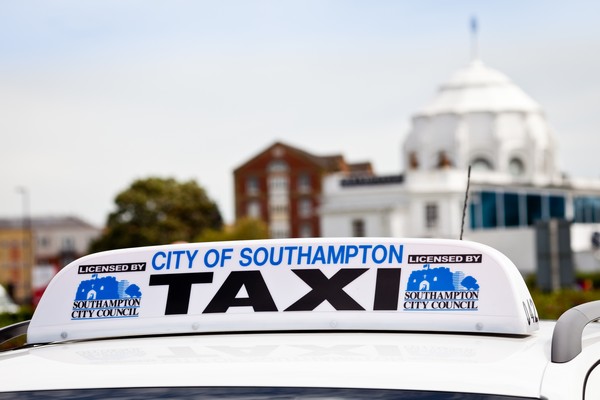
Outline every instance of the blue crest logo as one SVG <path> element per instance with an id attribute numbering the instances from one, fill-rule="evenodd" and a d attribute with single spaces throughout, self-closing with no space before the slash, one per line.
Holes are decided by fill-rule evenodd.
<path id="1" fill-rule="evenodd" d="M 465 275 L 462 271 L 452 272 L 448 267 L 443 267 L 431 268 L 429 264 L 425 264 L 423 269 L 414 271 L 410 275 L 406 290 L 409 291 L 442 291 L 479 290 L 479 285 L 474 277 Z"/>
<path id="2" fill-rule="evenodd" d="M 135 284 L 131 284 L 126 280 L 118 280 L 113 276 L 98 277 L 95 273 L 89 280 L 81 281 L 78 287 L 73 304 L 71 319 L 75 320 L 88 319 L 119 318 L 124 318 L 137 317 L 140 307 L 142 294 L 139 286 Z"/>
<path id="3" fill-rule="evenodd" d="M 476 279 L 472 276 L 465 276 L 464 272 L 460 271 L 453 272 L 447 267 L 442 267 L 431 268 L 431 264 L 424 264 L 423 269 L 413 271 L 409 277 L 405 294 L 404 309 L 408 311 L 478 311 L 479 289 L 480 287 Z"/>
<path id="4" fill-rule="evenodd" d="M 77 300 L 101 300 L 114 299 L 137 298 L 141 298 L 141 292 L 139 287 L 135 284 L 131 284 L 126 280 L 117 281 L 117 279 L 113 276 L 108 276 L 99 278 L 97 274 L 93 274 L 89 280 L 85 280 L 80 282 L 75 298 Z"/>

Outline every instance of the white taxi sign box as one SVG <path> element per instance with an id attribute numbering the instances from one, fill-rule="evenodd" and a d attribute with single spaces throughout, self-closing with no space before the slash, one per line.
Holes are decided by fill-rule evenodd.
<path id="1" fill-rule="evenodd" d="M 538 329 L 537 312 L 523 279 L 514 264 L 503 254 L 485 245 L 466 241 L 425 239 L 369 238 L 321 238 L 178 244 L 108 251 L 83 257 L 61 270 L 48 286 L 34 314 L 27 332 L 27 342 L 34 343 L 112 337 L 210 332 L 337 330 L 373 330 L 463 332 L 527 335 Z"/>

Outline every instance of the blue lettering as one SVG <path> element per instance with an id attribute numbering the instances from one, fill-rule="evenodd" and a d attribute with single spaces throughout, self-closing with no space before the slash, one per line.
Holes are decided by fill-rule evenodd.
<path id="1" fill-rule="evenodd" d="M 185 254 L 185 251 L 181 250 L 176 250 L 178 251 L 173 251 L 173 254 L 176 256 L 175 261 L 175 269 L 179 269 L 180 258 L 182 254 Z"/>
<path id="2" fill-rule="evenodd" d="M 340 262 L 343 258 L 345 249 L 345 246 L 340 246 L 337 250 L 337 254 L 336 251 L 336 247 L 332 246 L 329 246 L 328 250 L 327 263 L 330 264 L 336 264 Z"/>
<path id="3" fill-rule="evenodd" d="M 399 245 L 397 249 L 393 246 L 390 246 L 390 253 L 388 262 L 391 263 L 393 262 L 393 258 L 395 255 L 395 260 L 396 262 L 401 264 L 402 263 L 403 249 L 403 245 Z"/>
<path id="4" fill-rule="evenodd" d="M 240 253 L 240 258 L 243 259 L 239 261 L 240 266 L 245 267 L 249 266 L 252 262 L 251 253 L 252 255 L 252 249 L 247 247 L 246 247 L 242 249 Z M 250 255 L 246 254 L 250 252 Z"/>
<path id="5" fill-rule="evenodd" d="M 166 258 L 166 255 L 163 251 L 155 253 L 152 259 L 152 267 L 156 270 L 160 270 L 164 268 L 165 266 L 165 262 L 163 262 L 160 264 L 157 263 L 157 259 L 159 256 L 164 259 L 165 256 Z"/>
<path id="6" fill-rule="evenodd" d="M 367 254 L 368 254 L 367 250 L 373 247 L 372 245 L 360 245 L 359 248 L 363 250 L 362 262 L 364 265 L 367 261 Z"/>
<path id="7" fill-rule="evenodd" d="M 204 259 L 204 263 L 208 268 L 212 268 L 216 266 L 218 264 L 219 260 L 219 252 L 215 249 L 209 249 L 205 254 Z M 210 257 L 211 254 L 214 255 L 214 261 L 211 261 L 209 257 Z"/>
<path id="8" fill-rule="evenodd" d="M 220 267 L 223 267 L 226 260 L 228 260 L 232 258 L 233 257 L 229 254 L 233 252 L 233 248 L 223 248 L 221 254 L 221 260 Z"/>
<path id="9" fill-rule="evenodd" d="M 324 251 L 322 246 L 318 246 L 316 249 L 316 252 L 314 257 L 312 261 L 312 264 L 315 264 L 317 262 L 323 263 L 324 264 L 326 262 L 325 257 Z"/>
<path id="10" fill-rule="evenodd" d="M 310 265 L 311 263 L 312 246 L 308 246 L 308 248 L 306 252 L 304 252 L 302 251 L 302 247 L 300 247 L 299 251 L 297 264 L 300 265 L 302 264 L 302 259 L 305 258 L 306 258 L 306 263 Z"/>
<path id="11" fill-rule="evenodd" d="M 373 261 L 377 264 L 381 264 L 386 260 L 387 256 L 387 250 L 385 246 L 381 245 L 378 245 L 373 248 L 372 257 Z M 379 249 L 383 253 L 381 258 L 377 258 L 377 253 Z"/>
<path id="12" fill-rule="evenodd" d="M 188 268 L 192 268 L 193 262 L 196 256 L 197 256 L 198 250 L 194 250 L 194 251 L 192 254 L 188 249 L 186 252 L 188 259 Z"/>
<path id="13" fill-rule="evenodd" d="M 286 265 L 313 265 L 317 264 L 324 265 L 358 263 L 364 264 L 373 263 L 378 265 L 386 263 L 402 264 L 403 254 L 403 245 L 383 244 L 358 244 L 354 245 L 346 244 L 338 245 L 309 245 L 261 247 L 245 247 L 241 249 L 238 264 L 243 267 L 254 265 L 258 267 L 268 265 L 275 266 Z M 188 268 L 192 268 L 194 261 L 198 254 L 198 250 L 190 251 L 157 252 L 152 259 L 152 265 L 155 270 L 168 269 L 172 268 L 177 269 L 185 264 L 184 258 L 188 260 Z M 228 260 L 233 260 L 236 249 L 231 248 L 210 249 L 205 252 L 203 259 L 205 267 L 212 268 L 217 266 L 224 267 Z"/>
<path id="14" fill-rule="evenodd" d="M 293 257 L 294 251 L 298 249 L 298 246 L 285 246 L 284 249 L 289 252 L 288 256 L 287 265 L 291 265 L 293 261 Z"/>
<path id="15" fill-rule="evenodd" d="M 263 247 L 258 247 L 255 252 L 253 259 L 254 259 L 254 263 L 258 266 L 262 266 L 263 265 L 267 262 L 268 258 L 268 253 L 267 249 Z M 263 254 L 262 259 L 259 259 L 258 256 L 259 252 Z"/>
<path id="16" fill-rule="evenodd" d="M 358 247 L 353 245 L 348 245 L 350 246 L 346 246 L 346 252 L 344 262 L 345 264 L 349 263 L 350 258 L 351 258 L 355 257 L 358 253 Z"/>
<path id="17" fill-rule="evenodd" d="M 271 250 L 270 259 L 269 257 L 270 264 L 275 265 L 280 265 L 283 259 L 283 251 L 284 249 L 280 247 L 279 250 L 279 256 L 277 260 L 275 260 L 275 250 L 273 247 Z"/>

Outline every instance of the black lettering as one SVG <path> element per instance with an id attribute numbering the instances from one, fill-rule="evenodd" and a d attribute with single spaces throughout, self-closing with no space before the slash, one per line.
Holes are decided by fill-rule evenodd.
<path id="1" fill-rule="evenodd" d="M 253 307 L 254 311 L 278 311 L 276 306 L 260 271 L 232 271 L 224 282 L 206 308 L 202 313 L 225 313 L 231 307 L 240 307 L 249 306 Z M 236 297 L 242 287 L 245 287 L 248 294 L 247 298 L 238 298 Z"/>
<path id="2" fill-rule="evenodd" d="M 366 269 L 351 268 L 353 269 L 341 269 L 330 278 L 326 277 L 321 270 L 315 269 L 296 269 L 292 271 L 306 283 L 313 289 L 285 310 L 286 311 L 309 311 L 313 310 L 326 300 L 337 310 L 365 310 L 358 303 L 342 289 L 368 270 Z"/>
<path id="3" fill-rule="evenodd" d="M 396 268 L 392 269 L 378 269 L 377 272 L 375 294 L 373 310 L 398 310 L 398 305 L 400 284 L 401 270 L 400 268 Z"/>
<path id="4" fill-rule="evenodd" d="M 166 302 L 165 315 L 183 314 L 187 314 L 189 306 L 189 302 L 192 284 L 208 283 L 212 282 L 213 272 L 199 272 L 197 273 L 160 274 L 150 276 L 149 285 L 154 286 L 167 285 L 169 288 Z"/>

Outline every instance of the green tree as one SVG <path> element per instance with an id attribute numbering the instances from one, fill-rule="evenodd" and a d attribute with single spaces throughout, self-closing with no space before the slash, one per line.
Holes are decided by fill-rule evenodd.
<path id="1" fill-rule="evenodd" d="M 208 229 L 202 232 L 196 239 L 196 241 L 201 242 L 228 241 L 237 240 L 248 240 L 265 239 L 269 238 L 268 229 L 265 223 L 261 220 L 248 218 L 241 219 L 234 225 L 225 229 L 218 230 L 212 229 Z"/>
<path id="2" fill-rule="evenodd" d="M 204 190 L 194 181 L 190 181 L 181 183 L 171 178 L 166 179 L 154 177 L 137 180 L 127 189 L 117 195 L 115 202 L 117 209 L 108 216 L 106 227 L 102 236 L 91 245 L 91 252 L 122 248 L 174 243 L 178 241 L 192 241 L 196 238 L 206 229 L 218 230 L 222 228 L 222 217 L 216 204 L 209 198 Z"/>

